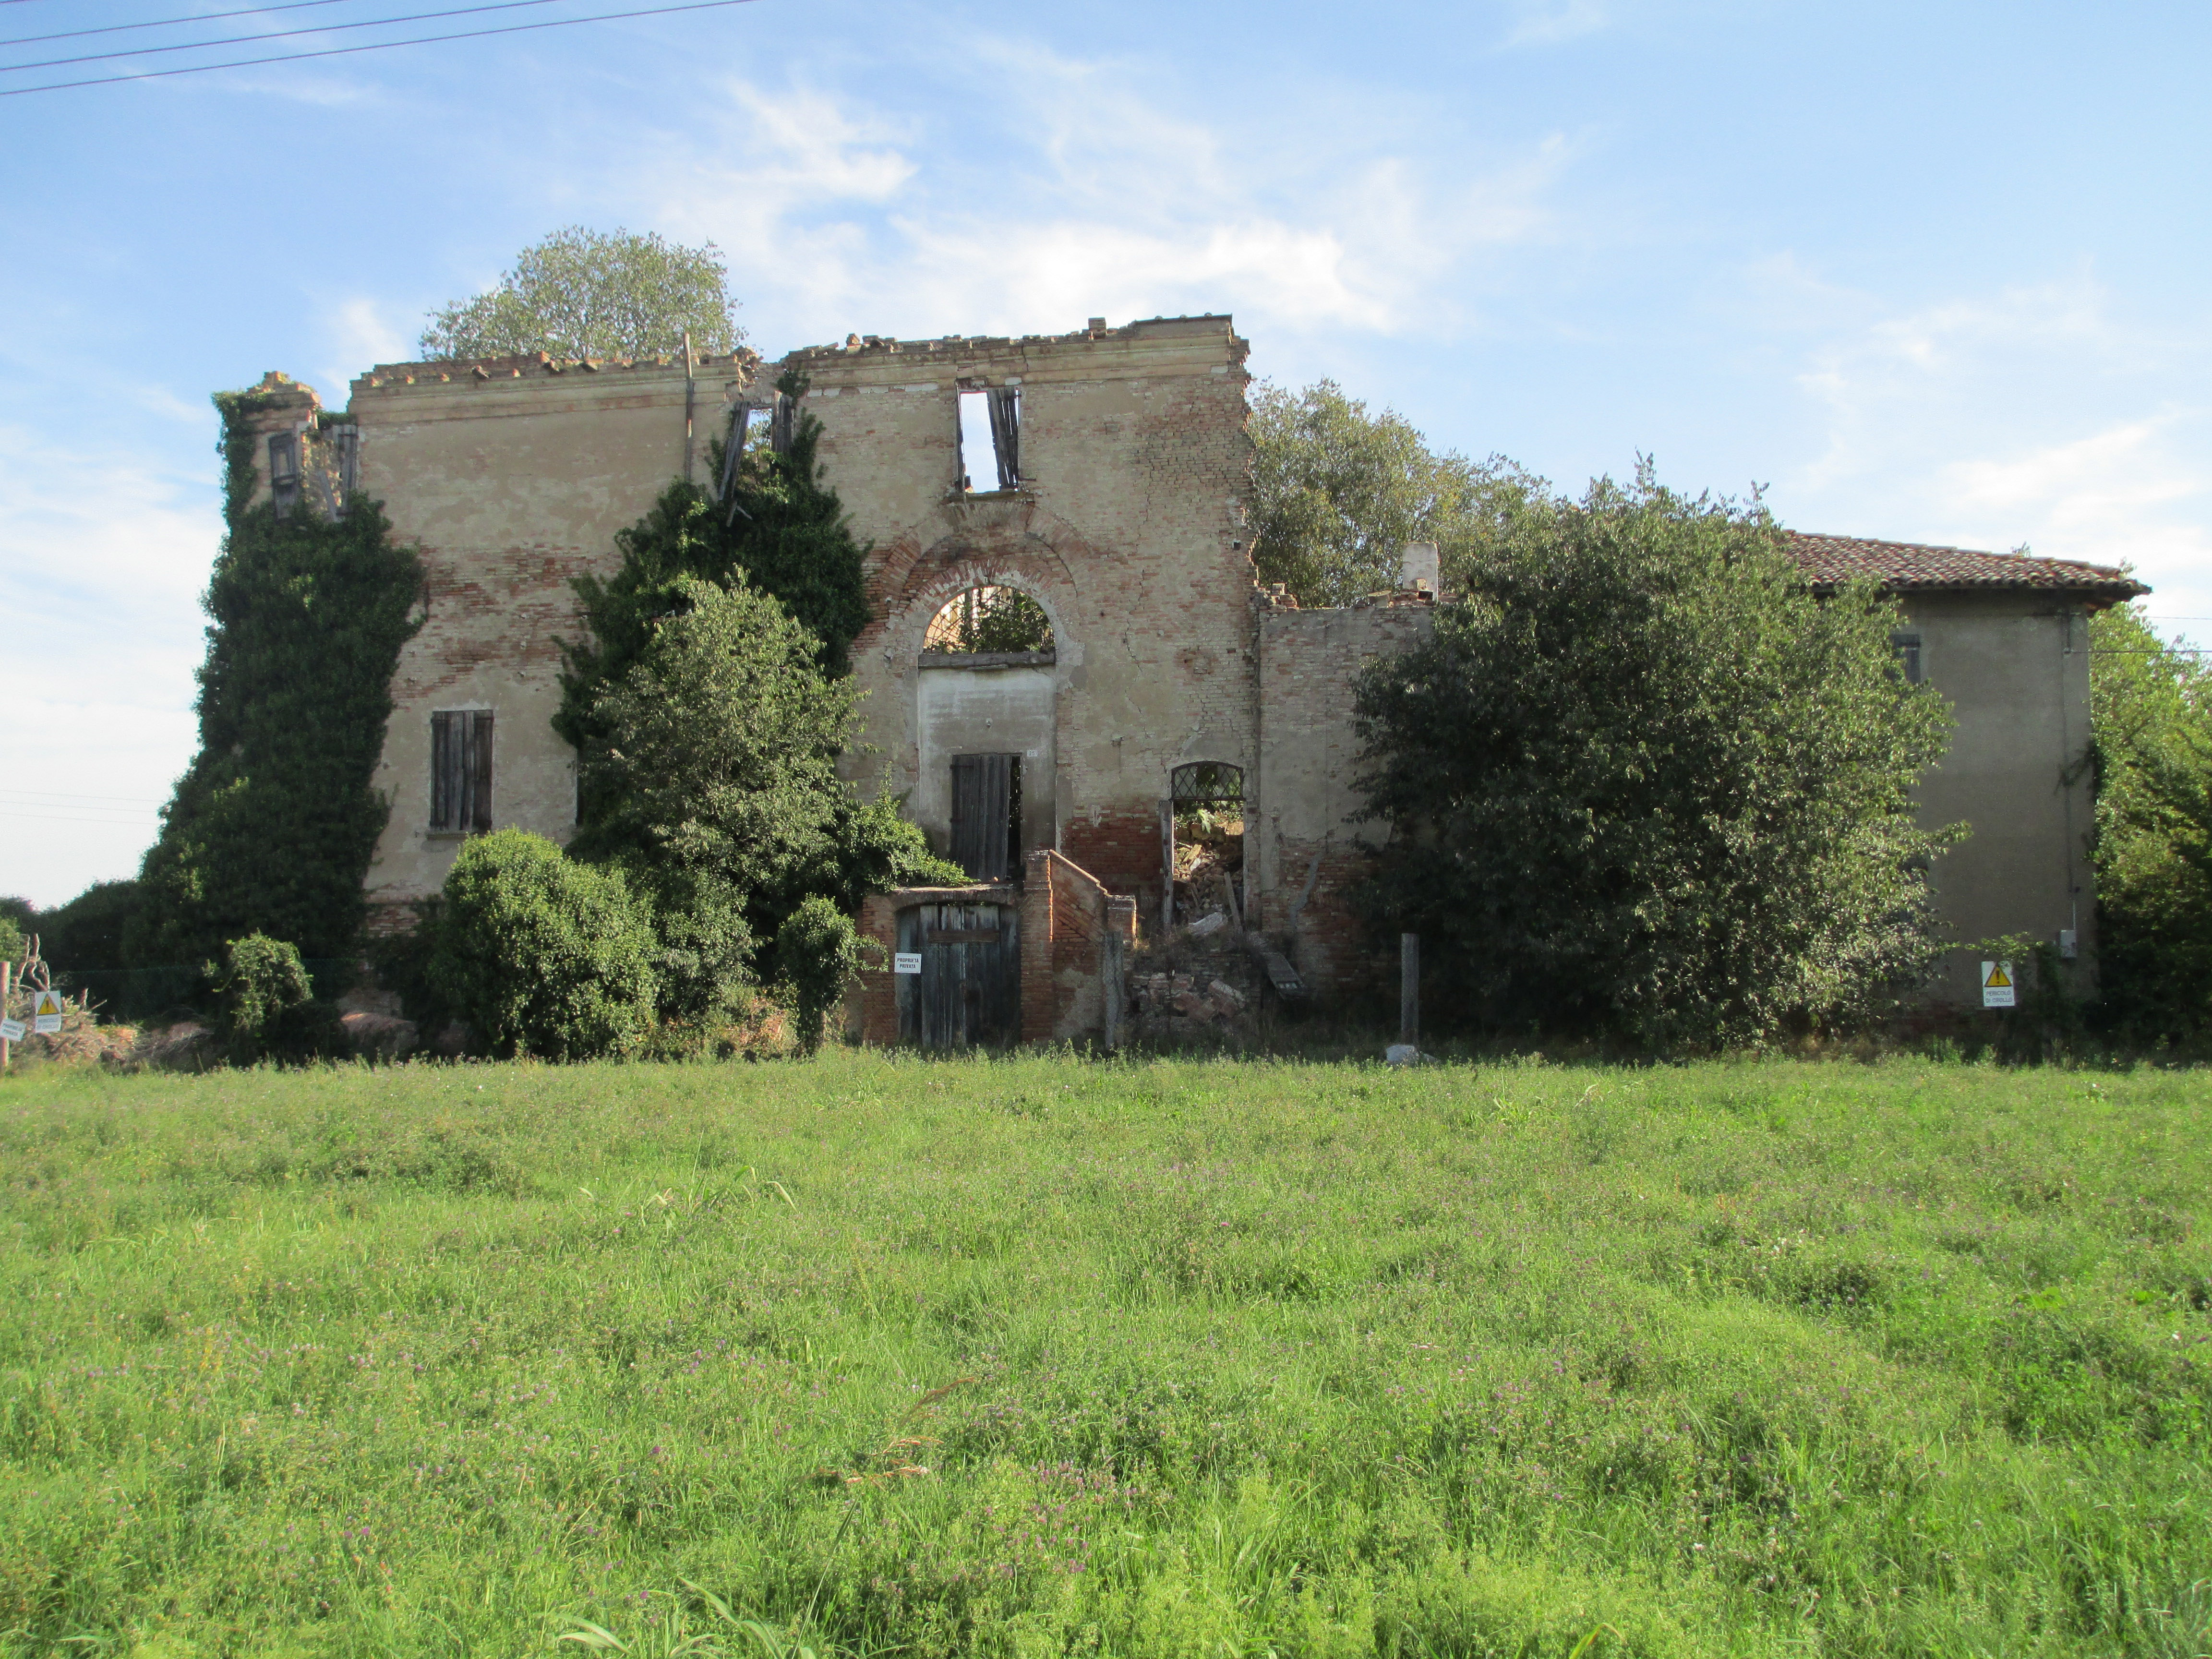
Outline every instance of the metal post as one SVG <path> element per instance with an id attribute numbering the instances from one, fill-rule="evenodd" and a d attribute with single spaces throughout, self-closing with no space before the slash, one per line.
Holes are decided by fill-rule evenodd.
<path id="1" fill-rule="evenodd" d="M 11 981 L 12 964 L 0 960 L 0 1017 L 4 1017 Z M 0 1036 L 0 1070 L 10 1069 L 11 1065 L 9 1043 L 4 1036 Z"/>
<path id="2" fill-rule="evenodd" d="M 1418 933 L 1401 933 L 1401 984 L 1400 1044 L 1417 1048 L 1419 1037 L 1419 944 Z"/>

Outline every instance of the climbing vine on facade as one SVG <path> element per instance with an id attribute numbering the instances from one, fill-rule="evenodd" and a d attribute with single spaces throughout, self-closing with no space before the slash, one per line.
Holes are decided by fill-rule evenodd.
<path id="1" fill-rule="evenodd" d="M 422 623 L 422 568 L 412 550 L 394 545 L 380 505 L 356 496 L 332 514 L 309 492 L 285 510 L 255 496 L 255 418 L 274 404 L 264 394 L 218 393 L 227 532 L 203 604 L 210 617 L 207 657 L 198 672 L 201 746 L 163 812 L 161 832 L 143 864 L 143 905 L 126 932 L 126 953 L 137 966 L 217 962 L 225 942 L 255 932 L 291 943 L 308 958 L 341 957 L 357 947 L 364 914 L 362 881 L 389 808 L 371 786 L 392 705 L 390 685 L 401 647 Z"/>

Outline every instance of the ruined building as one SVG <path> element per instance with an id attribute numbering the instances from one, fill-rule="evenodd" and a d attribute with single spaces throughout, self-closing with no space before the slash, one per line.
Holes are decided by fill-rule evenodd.
<path id="1" fill-rule="evenodd" d="M 1402 591 L 1353 608 L 1305 611 L 1256 586 L 1247 545 L 1246 343 L 1212 315 L 1019 338 L 854 339 L 791 354 L 824 433 L 819 454 L 871 555 L 872 623 L 853 646 L 870 748 L 850 763 L 860 785 L 901 795 L 934 845 L 974 873 L 972 887 L 872 898 L 861 921 L 900 960 L 868 977 L 854 1017 L 869 1040 L 943 1042 L 1109 1036 L 1121 1020 L 1130 945 L 1189 921 L 1269 942 L 1256 959 L 1282 988 L 1328 996 L 1370 966 L 1347 898 L 1358 864 L 1352 685 L 1363 665 L 1424 635 L 1437 574 L 1413 549 Z M 379 367 L 356 381 L 343 414 L 320 413 L 313 392 L 272 375 L 256 452 L 264 489 L 367 492 L 429 571 L 428 619 L 402 655 L 378 782 L 393 809 L 367 880 L 374 912 L 389 927 L 439 887 L 460 838 L 496 824 L 567 839 L 576 811 L 574 756 L 553 732 L 561 637 L 576 629 L 570 579 L 616 564 L 615 532 L 639 519 L 672 477 L 699 475 L 709 445 L 748 406 L 787 422 L 755 357 L 592 364 L 531 357 Z M 1911 616 L 1898 642 L 1902 672 L 1936 682 L 1957 708 L 1954 748 L 1923 789 L 1929 819 L 1974 826 L 1938 871 L 1945 915 L 1962 941 L 2018 933 L 2089 949 L 2087 613 L 2142 590 L 2118 570 L 2063 562 L 1828 537 L 1799 537 L 1797 551 L 1816 586 L 1865 574 L 1899 593 Z"/>

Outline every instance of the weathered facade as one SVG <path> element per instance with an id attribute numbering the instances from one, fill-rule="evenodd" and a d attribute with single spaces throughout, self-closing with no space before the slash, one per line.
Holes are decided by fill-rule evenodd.
<path id="1" fill-rule="evenodd" d="M 818 456 L 871 552 L 871 623 L 852 647 L 868 730 L 849 767 L 856 784 L 898 796 L 938 848 L 966 857 L 978 885 L 872 898 L 860 921 L 907 971 L 875 974 L 855 1000 L 855 1025 L 872 1042 L 1110 1037 L 1120 1026 L 1127 952 L 1206 908 L 1278 950 L 1266 977 L 1328 996 L 1372 969 L 1349 897 L 1362 860 L 1351 691 L 1361 668 L 1425 636 L 1434 582 L 1414 553 L 1403 589 L 1352 609 L 1306 611 L 1256 586 L 1246 542 L 1245 346 L 1227 318 L 1200 316 L 1014 339 L 862 340 L 792 354 L 823 434 Z M 571 579 L 617 564 L 616 538 L 675 477 L 692 475 L 740 405 L 771 403 L 758 361 L 744 353 L 697 363 L 560 364 L 542 357 L 380 367 L 356 382 L 343 416 L 318 416 L 312 393 L 275 377 L 265 382 L 264 486 L 309 453 L 379 501 L 429 570 L 427 623 L 403 654 L 378 781 L 394 809 L 368 878 L 372 906 L 387 927 L 439 886 L 461 837 L 491 823 L 568 839 L 575 823 L 574 757 L 553 732 L 562 636 L 577 628 Z M 1946 915 L 1961 942 L 2022 933 L 2091 949 L 2086 614 L 2141 589 L 2100 566 L 1808 536 L 1796 548 L 1816 586 L 1869 574 L 1898 592 L 1912 616 L 1899 658 L 1951 697 L 1960 720 L 1952 751 L 1923 788 L 1928 818 L 1974 828 L 1936 872 Z M 965 595 L 1012 592 L 1034 601 L 1049 633 L 1014 650 L 951 652 L 931 629 Z M 1179 885 L 1176 822 L 1201 809 L 1242 832 L 1235 851 Z M 1971 997 L 1970 964 L 1943 993 Z M 988 412 L 990 454 L 974 453 Z"/>

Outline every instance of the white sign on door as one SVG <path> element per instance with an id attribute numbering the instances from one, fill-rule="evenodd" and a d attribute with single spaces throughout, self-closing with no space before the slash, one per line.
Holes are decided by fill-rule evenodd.
<path id="1" fill-rule="evenodd" d="M 894 956 L 894 972 L 897 975 L 919 975 L 921 971 L 921 954 L 918 952 L 896 952 Z"/>

